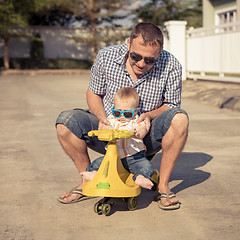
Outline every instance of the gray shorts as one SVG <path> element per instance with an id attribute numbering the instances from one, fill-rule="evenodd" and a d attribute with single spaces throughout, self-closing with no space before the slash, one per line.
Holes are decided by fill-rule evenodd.
<path id="1" fill-rule="evenodd" d="M 89 137 L 88 134 L 89 131 L 98 129 L 98 120 L 89 110 L 79 109 L 70 110 L 64 111 L 57 117 L 56 124 L 62 124 L 64 125 L 79 138 L 86 141 L 88 147 L 93 150 L 99 153 L 105 154 L 106 150 L 105 149 L 107 142 L 100 141 L 95 137 Z M 154 154 L 161 150 L 162 146 L 161 147 L 161 142 L 163 137 L 169 129 L 171 122 L 175 114 L 179 113 L 183 113 L 188 116 L 184 110 L 177 108 L 172 108 L 165 111 L 152 120 L 150 130 L 143 140 L 145 145 L 147 149 L 146 156 L 149 156 Z"/>

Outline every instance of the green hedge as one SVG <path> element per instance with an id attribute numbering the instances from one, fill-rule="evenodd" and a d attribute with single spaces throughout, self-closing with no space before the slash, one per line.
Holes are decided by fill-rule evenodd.
<path id="1" fill-rule="evenodd" d="M 10 68 L 13 69 L 90 69 L 92 65 L 91 61 L 86 60 L 68 59 L 44 59 L 24 58 L 11 58 L 10 61 Z M 4 69 L 3 64 L 3 60 L 1 57 L 0 62 L 0 69 Z"/>

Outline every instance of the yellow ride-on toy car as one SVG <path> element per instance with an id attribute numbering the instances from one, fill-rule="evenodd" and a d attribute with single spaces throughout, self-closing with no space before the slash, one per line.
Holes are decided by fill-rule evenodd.
<path id="1" fill-rule="evenodd" d="M 118 154 L 117 144 L 117 140 L 123 138 L 128 138 L 132 137 L 135 133 L 125 130 L 106 129 L 102 130 L 94 130 L 89 132 L 88 135 L 92 137 L 97 136 L 99 140 L 108 141 L 107 151 L 101 164 L 96 174 L 91 181 L 88 182 L 83 185 L 82 193 L 87 196 L 104 197 L 94 205 L 94 211 L 98 214 L 109 215 L 111 210 L 111 206 L 116 202 L 120 200 L 127 201 L 129 210 L 134 210 L 137 208 L 138 200 L 137 196 L 141 193 L 141 188 L 137 185 L 135 183 L 132 178 L 133 174 L 128 172 L 123 166 L 120 158 Z M 154 173 L 153 181 L 157 182 L 158 177 L 158 173 L 156 170 Z"/>

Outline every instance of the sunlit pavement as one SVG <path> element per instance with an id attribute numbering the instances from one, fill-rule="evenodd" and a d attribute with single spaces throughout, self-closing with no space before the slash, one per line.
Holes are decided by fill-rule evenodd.
<path id="1" fill-rule="evenodd" d="M 154 192 L 145 190 L 140 194 L 138 208 L 134 211 L 128 211 L 126 203 L 120 203 L 113 206 L 110 216 L 98 216 L 93 210 L 94 203 L 99 199 L 88 200 L 75 204 L 64 205 L 57 202 L 56 198 L 65 191 L 69 190 L 80 183 L 80 177 L 74 165 L 61 148 L 56 137 L 55 120 L 58 114 L 63 110 L 77 107 L 86 108 L 85 92 L 88 86 L 89 72 L 85 71 L 80 74 L 73 75 L 69 74 L 23 74 L 0 76 L 0 121 L 1 125 L 0 136 L 0 190 L 1 194 L 0 203 L 0 239 L 84 239 L 88 240 L 103 239 L 139 239 L 199 239 L 224 239 L 239 240 L 240 210 L 239 175 L 240 144 L 240 112 L 217 107 L 222 95 L 226 96 L 230 92 L 239 97 L 239 85 L 235 85 L 231 88 L 223 84 L 216 87 L 209 82 L 184 82 L 183 87 L 183 94 L 182 108 L 189 113 L 190 119 L 189 138 L 172 176 L 170 185 L 181 201 L 181 209 L 174 211 L 164 211 L 159 209 L 157 203 L 153 201 Z M 161 153 L 158 153 L 154 164 L 157 169 L 160 165 Z M 100 155 L 89 150 L 91 160 Z"/>

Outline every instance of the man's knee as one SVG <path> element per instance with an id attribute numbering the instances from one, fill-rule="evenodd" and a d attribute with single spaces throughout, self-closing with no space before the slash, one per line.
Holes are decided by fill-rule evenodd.
<path id="1" fill-rule="evenodd" d="M 187 115 L 183 113 L 179 112 L 181 113 L 176 113 L 172 120 L 170 128 L 171 127 L 173 127 L 175 130 L 181 134 L 186 134 L 188 132 L 189 120 Z"/>
<path id="2" fill-rule="evenodd" d="M 65 125 L 61 124 L 57 124 L 56 126 L 57 134 L 59 138 L 63 138 L 69 135 L 70 131 L 71 132 Z"/>
<path id="3" fill-rule="evenodd" d="M 72 110 L 64 111 L 57 117 L 56 124 L 58 136 L 62 137 L 66 137 L 70 135 L 71 135 L 72 132 L 77 138 L 82 139 L 86 136 L 89 131 L 93 129 L 97 129 L 97 126 L 98 122 L 95 116 L 87 111 L 80 109 L 76 109 Z"/>

